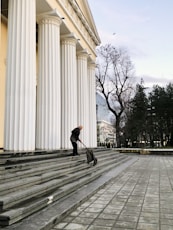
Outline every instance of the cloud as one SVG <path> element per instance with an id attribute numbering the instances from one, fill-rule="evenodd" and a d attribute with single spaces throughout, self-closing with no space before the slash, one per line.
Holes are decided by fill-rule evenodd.
<path id="1" fill-rule="evenodd" d="M 144 86 L 147 87 L 151 88 L 155 85 L 160 85 L 158 86 L 164 87 L 170 83 L 172 82 L 173 84 L 173 75 L 168 77 L 163 77 L 165 76 L 160 77 L 148 75 L 142 75 L 137 77 L 140 81 L 142 78 L 144 82 Z"/>

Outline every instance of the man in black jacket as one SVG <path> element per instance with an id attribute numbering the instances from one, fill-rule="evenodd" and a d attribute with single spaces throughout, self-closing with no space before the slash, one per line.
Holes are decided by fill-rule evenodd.
<path id="1" fill-rule="evenodd" d="M 83 126 L 79 125 L 81 126 L 79 126 L 76 128 L 72 130 L 72 133 L 70 138 L 73 148 L 73 156 L 78 155 L 79 155 L 77 149 L 77 141 L 80 141 L 79 137 L 80 133 L 81 129 L 82 131 Z"/>

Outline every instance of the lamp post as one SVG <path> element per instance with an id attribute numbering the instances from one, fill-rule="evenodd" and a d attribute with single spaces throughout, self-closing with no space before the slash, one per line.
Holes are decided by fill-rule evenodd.
<path id="1" fill-rule="evenodd" d="M 154 130 L 155 130 L 154 127 L 155 121 L 154 123 L 154 118 L 156 114 L 155 112 L 155 108 L 154 106 L 150 106 L 147 110 L 148 122 L 149 131 L 148 129 L 149 133 L 149 135 L 150 147 L 154 147 L 154 137 L 155 139 Z"/>

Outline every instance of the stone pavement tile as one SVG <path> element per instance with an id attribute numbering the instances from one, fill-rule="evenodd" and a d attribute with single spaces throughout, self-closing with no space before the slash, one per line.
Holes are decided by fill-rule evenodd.
<path id="1" fill-rule="evenodd" d="M 117 194 L 116 197 L 119 199 L 128 199 L 130 197 L 127 195 L 121 195 Z"/>
<path id="2" fill-rule="evenodd" d="M 139 221 L 139 223 L 156 224 L 159 224 L 159 217 L 154 217 L 152 216 L 153 217 L 149 216 L 145 217 L 147 216 L 140 216 Z"/>
<path id="3" fill-rule="evenodd" d="M 119 220 L 115 222 L 114 227 L 115 229 L 119 228 L 123 228 L 121 229 L 124 230 L 124 228 L 131 229 L 136 229 L 136 227 L 137 223 L 135 222 L 125 221 L 121 221 Z"/>
<path id="4" fill-rule="evenodd" d="M 110 227 L 99 226 L 95 226 L 91 225 L 87 230 L 112 230 L 112 228 Z"/>
<path id="5" fill-rule="evenodd" d="M 137 228 L 123 228 L 125 227 L 122 228 L 114 227 L 110 230 L 133 230 L 131 229 L 135 230 Z"/>
<path id="6" fill-rule="evenodd" d="M 68 217 L 64 218 L 62 222 L 57 224 L 58 225 L 55 225 L 53 229 L 59 229 L 57 230 L 61 229 L 65 229 L 66 226 L 73 221 L 74 217 L 72 216 L 66 216 Z"/>
<path id="7" fill-rule="evenodd" d="M 154 202 L 155 203 L 151 202 L 148 202 L 144 201 L 143 206 L 143 208 L 150 208 L 159 210 L 159 201 L 158 203 Z"/>
<path id="8" fill-rule="evenodd" d="M 106 207 L 103 211 L 104 214 L 108 214 L 119 215 L 121 213 L 121 209 L 118 209 L 118 206 L 116 210 L 116 208 L 112 208 Z"/>
<path id="9" fill-rule="evenodd" d="M 171 213 L 163 213 L 161 212 L 160 214 L 160 218 L 167 219 L 173 219 L 173 212 Z"/>
<path id="10" fill-rule="evenodd" d="M 128 198 L 129 196 L 129 192 L 128 191 L 124 191 L 122 190 L 118 192 L 117 195 L 119 197 L 123 197 L 126 198 L 124 197 Z"/>
<path id="11" fill-rule="evenodd" d="M 75 217 L 79 215 L 82 211 L 76 210 L 74 211 L 69 215 Z"/>
<path id="12" fill-rule="evenodd" d="M 173 229 L 173 219 L 161 219 L 160 222 L 162 225 L 168 225 L 172 226 Z"/>
<path id="13" fill-rule="evenodd" d="M 163 193 L 171 193 L 172 192 L 172 188 L 170 184 L 168 185 L 163 185 L 163 187 L 160 187 L 160 192 Z M 164 179 L 165 179 L 165 178 L 164 177 Z"/>
<path id="14" fill-rule="evenodd" d="M 158 212 L 159 214 L 159 208 L 153 207 L 142 207 L 142 212 L 150 212 L 148 213 L 152 212 L 150 213 L 155 212 L 153 213 L 157 212 L 156 213 Z"/>
<path id="15" fill-rule="evenodd" d="M 66 225 L 64 229 L 69 230 L 84 230 L 88 229 L 88 225 L 85 225 L 73 223 L 69 223 L 67 226 Z"/>
<path id="16" fill-rule="evenodd" d="M 154 224 L 142 223 L 138 223 L 137 228 L 135 229 L 140 230 L 161 230 L 159 228 L 159 224 Z"/>
<path id="17" fill-rule="evenodd" d="M 97 218 L 97 220 L 96 218 L 92 224 L 94 226 L 108 227 L 112 227 L 115 221 L 111 219 L 107 219 L 105 222 L 105 219 L 103 219 Z"/>
<path id="18" fill-rule="evenodd" d="M 169 200 L 163 201 L 164 200 L 160 201 L 160 205 L 161 209 L 168 208 L 172 209 L 173 211 L 173 200 Z"/>
<path id="19" fill-rule="evenodd" d="M 94 219 L 93 218 L 83 217 L 79 216 L 81 217 L 77 217 L 70 222 L 73 223 L 85 225 L 90 225 L 93 221 Z"/>
<path id="20" fill-rule="evenodd" d="M 133 196 L 136 196 L 141 197 L 145 195 L 145 190 L 139 189 L 141 190 L 137 190 L 135 189 L 132 193 Z"/>
<path id="21" fill-rule="evenodd" d="M 134 207 L 141 208 L 143 204 L 142 201 L 133 201 L 133 202 L 128 200 L 127 204 L 126 202 L 126 207 Z"/>
<path id="22" fill-rule="evenodd" d="M 102 212 L 103 209 L 102 208 L 88 207 L 85 209 L 85 212 L 95 213 L 99 213 Z"/>
<path id="23" fill-rule="evenodd" d="M 97 201 L 96 201 L 89 206 L 91 208 L 95 208 L 98 209 L 96 208 L 103 209 L 105 208 L 107 204 L 102 203 L 102 204 L 99 203 L 98 205 Z"/>
<path id="24" fill-rule="evenodd" d="M 159 214 L 160 216 L 159 212 L 141 212 L 140 215 L 140 217 L 150 217 L 155 219 L 155 218 L 159 219 Z"/>
<path id="25" fill-rule="evenodd" d="M 78 207 L 81 207 L 83 209 L 84 209 L 90 205 L 91 205 L 92 202 L 91 201 L 87 201 L 85 202 L 82 204 L 80 204 L 82 205 Z"/>
<path id="26" fill-rule="evenodd" d="M 164 192 L 160 192 L 160 200 L 172 200 L 173 202 L 173 193 L 172 192 L 168 192 L 166 191 Z"/>
<path id="27" fill-rule="evenodd" d="M 126 198 L 124 198 L 116 196 L 111 200 L 111 202 L 109 203 L 113 204 L 117 202 L 124 203 L 125 203 L 129 200 Z"/>
<path id="28" fill-rule="evenodd" d="M 67 216 L 63 221 L 67 223 L 73 222 L 71 221 L 75 218 L 72 216 Z"/>
<path id="29" fill-rule="evenodd" d="M 135 196 L 131 195 L 128 200 L 129 203 L 140 204 L 144 203 L 143 202 L 144 197 L 143 196 L 139 197 L 140 196 Z"/>
<path id="30" fill-rule="evenodd" d="M 117 220 L 122 221 L 135 222 L 137 223 L 138 219 L 138 216 L 132 215 L 128 215 L 120 214 L 118 218 L 117 219 Z"/>
<path id="31" fill-rule="evenodd" d="M 66 222 L 62 222 L 60 223 L 55 226 L 54 226 L 53 230 L 58 230 L 56 229 L 61 230 L 59 229 L 64 229 L 64 227 L 68 225 L 67 224 Z"/>
<path id="32" fill-rule="evenodd" d="M 106 209 L 109 209 L 115 211 L 113 210 L 118 210 L 119 211 L 123 209 L 124 208 L 124 204 L 122 203 L 118 205 L 117 205 L 110 203 L 106 206 L 105 210 Z"/>
<path id="33" fill-rule="evenodd" d="M 133 206 L 125 205 L 123 210 L 129 212 L 130 214 L 131 210 L 133 212 L 140 212 L 141 210 L 141 206 Z"/>
<path id="34" fill-rule="evenodd" d="M 160 230 L 173 230 L 173 226 L 165 225 L 161 225 L 161 226 Z"/>
<path id="35" fill-rule="evenodd" d="M 167 214 L 172 214 L 173 212 L 173 208 L 170 208 L 170 205 L 173 205 L 171 204 L 169 205 L 168 203 L 167 208 L 165 205 L 165 208 L 160 208 L 160 212 L 164 214 L 164 213 Z"/>
<path id="36" fill-rule="evenodd" d="M 110 203 L 110 201 L 114 196 L 114 194 L 108 194 L 110 195 L 106 194 L 101 195 L 98 199 L 98 200 L 102 200 L 106 202 L 107 201 L 109 201 Z"/>
<path id="37" fill-rule="evenodd" d="M 129 210 L 124 210 L 120 213 L 123 215 L 128 216 L 138 216 L 139 218 L 140 212 L 141 211 Z"/>
<path id="38" fill-rule="evenodd" d="M 103 219 L 106 221 L 107 219 L 110 220 L 116 220 L 118 216 L 118 214 L 113 214 L 109 213 L 109 214 L 106 213 L 102 213 L 97 217 Z"/>
<path id="39" fill-rule="evenodd" d="M 96 201 L 97 204 L 102 204 L 106 205 L 111 201 L 109 200 L 99 199 L 99 197 Z"/>
<path id="40" fill-rule="evenodd" d="M 158 197 L 152 196 L 149 197 L 145 196 L 144 200 L 144 204 L 143 202 L 144 206 L 146 204 L 159 204 L 160 202 L 159 195 L 156 196 Z"/>
<path id="41" fill-rule="evenodd" d="M 158 197 L 158 199 L 153 199 L 152 201 L 152 197 L 150 201 L 148 198 L 148 201 L 145 197 L 143 205 L 144 208 L 149 207 L 155 209 L 159 209 L 160 205 L 160 201 Z"/>
<path id="42" fill-rule="evenodd" d="M 156 195 L 156 196 L 159 195 L 160 190 L 158 186 L 159 185 L 158 181 L 159 183 L 159 179 L 155 184 L 154 186 L 153 184 L 151 188 L 149 184 L 149 187 L 148 187 L 146 192 L 149 194 Z"/>
<path id="43" fill-rule="evenodd" d="M 158 203 L 160 199 L 160 195 L 146 194 L 145 197 L 145 201 L 144 199 L 145 202 L 154 203 Z"/>
<path id="44" fill-rule="evenodd" d="M 83 218 L 81 217 L 92 218 L 93 219 L 97 217 L 98 215 L 98 213 L 86 212 L 84 211 L 80 213 L 79 216 L 79 217 Z"/>

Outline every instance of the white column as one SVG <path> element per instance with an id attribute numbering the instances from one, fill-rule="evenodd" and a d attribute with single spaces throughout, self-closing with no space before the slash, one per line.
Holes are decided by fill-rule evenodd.
<path id="1" fill-rule="evenodd" d="M 62 82 L 61 86 L 62 104 L 62 121 L 61 119 L 62 131 L 62 148 L 72 148 L 70 140 L 71 130 L 77 127 L 77 88 L 76 57 L 76 39 L 72 37 L 63 37 L 62 40 L 61 44 L 62 52 L 61 51 L 62 59 Z"/>
<path id="2" fill-rule="evenodd" d="M 83 126 L 83 128 L 81 132 L 81 139 L 88 147 L 89 143 L 89 118 L 89 97 L 88 93 L 89 93 L 88 87 L 88 83 L 87 62 L 88 54 L 85 52 L 80 52 L 82 53 L 78 53 L 77 58 L 77 86 L 78 96 L 77 94 L 78 100 L 78 124 Z"/>
<path id="3" fill-rule="evenodd" d="M 89 140 L 89 146 L 92 147 L 97 147 L 97 129 L 96 112 L 96 94 L 95 77 L 95 64 L 94 62 L 90 62 L 88 66 L 88 72 L 89 90 L 89 135 L 90 139 Z"/>
<path id="4" fill-rule="evenodd" d="M 7 61 L 6 84 L 5 126 L 4 145 L 4 149 L 9 150 L 22 150 L 26 151 L 35 149 L 35 111 L 36 107 L 35 103 L 36 99 L 36 13 L 35 0 L 9 0 L 8 19 L 8 46 Z"/>
<path id="5" fill-rule="evenodd" d="M 60 148 L 61 138 L 61 102 L 60 67 L 60 28 L 61 20 L 56 16 L 56 12 L 51 12 L 38 17 L 39 31 L 38 51 L 39 67 L 38 81 L 37 94 L 37 116 L 36 148 L 40 149 L 53 150 Z"/>

